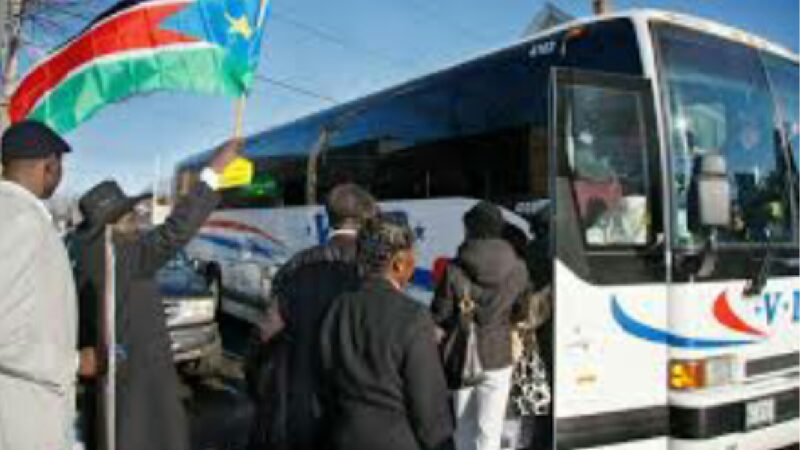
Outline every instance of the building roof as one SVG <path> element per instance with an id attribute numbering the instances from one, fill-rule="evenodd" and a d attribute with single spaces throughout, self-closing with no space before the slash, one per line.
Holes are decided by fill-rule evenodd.
<path id="1" fill-rule="evenodd" d="M 522 36 L 525 37 L 534 35 L 561 24 L 575 19 L 573 16 L 565 12 L 548 1 L 544 5 L 540 11 L 535 15 L 523 32 Z"/>

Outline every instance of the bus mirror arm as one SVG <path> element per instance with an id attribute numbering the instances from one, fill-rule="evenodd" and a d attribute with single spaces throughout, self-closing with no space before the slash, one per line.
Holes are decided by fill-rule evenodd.
<path id="1" fill-rule="evenodd" d="M 702 247 L 698 247 L 692 252 L 677 255 L 676 260 L 678 270 L 689 274 L 691 278 L 705 279 L 711 276 L 717 267 L 718 257 L 717 230 L 715 227 L 710 227 L 708 239 Z"/>
<path id="2" fill-rule="evenodd" d="M 716 268 L 718 258 L 717 229 L 716 227 L 711 227 L 708 238 L 700 254 L 701 258 L 701 263 L 697 270 L 695 275 L 701 279 L 710 277 Z"/>

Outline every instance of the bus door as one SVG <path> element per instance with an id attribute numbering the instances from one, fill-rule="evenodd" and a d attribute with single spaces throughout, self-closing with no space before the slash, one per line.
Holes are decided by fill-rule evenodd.
<path id="1" fill-rule="evenodd" d="M 554 203 L 552 224 L 555 321 L 554 366 L 554 423 L 557 448 L 605 448 L 666 449 L 668 429 L 667 390 L 667 365 L 668 315 L 664 233 L 662 215 L 662 179 L 651 82 L 644 78 L 554 67 L 551 78 L 551 119 L 550 123 L 551 185 Z"/>

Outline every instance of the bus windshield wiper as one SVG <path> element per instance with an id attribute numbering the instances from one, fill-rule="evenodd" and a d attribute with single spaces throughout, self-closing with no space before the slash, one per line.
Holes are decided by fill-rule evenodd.
<path id="1" fill-rule="evenodd" d="M 757 271 L 754 272 L 752 277 L 744 291 L 744 296 L 755 296 L 760 294 L 764 289 L 770 273 L 773 260 L 773 247 L 770 241 L 768 242 L 766 251 L 759 267 Z"/>

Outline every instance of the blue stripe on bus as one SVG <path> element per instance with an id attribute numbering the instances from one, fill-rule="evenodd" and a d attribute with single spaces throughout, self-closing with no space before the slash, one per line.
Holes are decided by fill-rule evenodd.
<path id="1" fill-rule="evenodd" d="M 751 344 L 757 342 L 750 340 L 723 340 L 699 338 L 693 338 L 676 335 L 662 330 L 659 330 L 634 319 L 625 312 L 620 305 L 615 295 L 612 299 L 612 313 L 615 320 L 622 329 L 629 334 L 644 340 L 661 344 L 666 344 L 672 347 L 688 349 L 705 349 L 731 347 Z"/>
<path id="2" fill-rule="evenodd" d="M 434 284 L 432 272 L 431 270 L 416 268 L 412 279 L 412 283 L 417 286 L 429 291 L 433 291 L 435 287 Z"/>
<path id="3" fill-rule="evenodd" d="M 241 251 L 244 246 L 238 240 L 207 234 L 199 234 L 197 239 L 222 247 L 232 250 Z M 269 249 L 263 246 L 251 242 L 247 249 L 255 253 L 270 259 L 273 255 L 273 252 Z"/>

